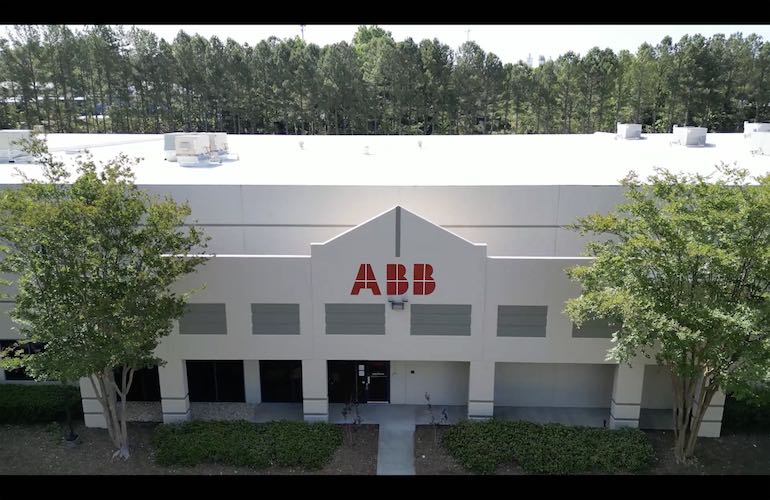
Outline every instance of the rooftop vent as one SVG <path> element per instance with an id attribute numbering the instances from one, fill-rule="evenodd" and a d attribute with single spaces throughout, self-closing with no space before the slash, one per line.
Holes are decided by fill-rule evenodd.
<path id="1" fill-rule="evenodd" d="M 622 123 L 618 122 L 616 136 L 621 139 L 641 139 L 642 128 L 642 124 L 626 123 Z"/>
<path id="2" fill-rule="evenodd" d="M 705 146 L 706 144 L 707 129 L 704 127 L 680 127 L 674 124 L 673 133 L 674 138 L 673 143 L 677 143 L 684 146 Z"/>
<path id="3" fill-rule="evenodd" d="M 176 161 L 185 166 L 201 166 L 220 163 L 226 159 L 238 159 L 236 155 L 230 155 L 226 132 L 214 132 L 212 133 L 173 133 L 165 134 L 164 141 L 166 159 L 170 161 Z"/>
<path id="4" fill-rule="evenodd" d="M 209 137 L 203 134 L 180 134 L 174 136 L 176 160 L 181 166 L 202 166 L 209 163 L 210 140 Z"/>
<path id="5" fill-rule="evenodd" d="M 757 132 L 770 132 L 770 123 L 753 123 L 746 121 L 744 123 L 744 137 L 749 137 L 752 133 Z"/>
<path id="6" fill-rule="evenodd" d="M 228 149 L 227 134 L 223 132 L 216 132 L 212 133 L 206 133 L 209 138 L 209 150 L 212 154 L 221 156 L 222 155 L 226 155 L 228 153 Z"/>
<path id="7" fill-rule="evenodd" d="M 751 149 L 753 153 L 770 156 L 770 130 L 766 131 L 756 131 L 751 134 Z"/>
<path id="8" fill-rule="evenodd" d="M 182 135 L 189 135 L 182 132 L 175 132 L 173 133 L 168 133 L 164 134 L 164 150 L 165 160 L 174 162 L 177 161 L 176 154 L 176 146 L 175 137 Z"/>
<path id="9" fill-rule="evenodd" d="M 19 142 L 25 139 L 31 139 L 32 131 L 19 129 L 17 130 L 0 130 L 0 161 L 6 161 L 13 164 L 17 158 L 28 156 L 27 152 L 23 150 L 23 149 Z"/>

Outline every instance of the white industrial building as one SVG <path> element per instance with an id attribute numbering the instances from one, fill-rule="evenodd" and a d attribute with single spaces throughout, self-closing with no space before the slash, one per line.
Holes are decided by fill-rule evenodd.
<path id="1" fill-rule="evenodd" d="M 592 425 L 663 427 L 670 425 L 671 391 L 668 375 L 647 358 L 620 365 L 607 359 L 610 329 L 598 322 L 577 330 L 563 311 L 565 299 L 579 294 L 579 287 L 565 276 L 565 268 L 591 261 L 581 256 L 585 240 L 565 226 L 592 212 L 607 212 L 623 199 L 619 181 L 630 169 L 645 177 L 655 166 L 710 174 L 719 162 L 736 162 L 756 174 L 770 171 L 770 157 L 760 154 L 744 134 L 709 134 L 704 142 L 698 129 L 674 134 L 639 135 L 638 127 L 622 127 L 622 135 L 383 136 L 228 136 L 221 159 L 181 165 L 163 151 L 181 139 L 159 135 L 48 135 L 49 149 L 65 159 L 87 148 L 100 160 L 122 153 L 145 158 L 135 169 L 137 183 L 152 193 L 167 194 L 192 206 L 191 224 L 201 225 L 212 238 L 207 251 L 216 256 L 178 283 L 179 291 L 206 286 L 192 297 L 190 309 L 157 350 L 166 365 L 137 378 L 136 399 L 159 400 L 164 422 L 190 419 L 195 402 L 296 403 L 306 420 L 329 420 L 331 405 L 352 400 L 368 404 L 424 405 L 426 391 L 434 405 L 462 406 L 470 418 L 569 415 Z M 700 435 L 719 436 L 725 395 L 719 393 L 706 414 Z M 81 383 L 86 424 L 104 426 L 100 407 L 88 383 Z M 0 185 L 19 183 L 11 165 L 0 165 Z M 16 338 L 6 316 L 0 326 L 0 340 Z M 32 175 L 38 166 L 15 163 Z"/>

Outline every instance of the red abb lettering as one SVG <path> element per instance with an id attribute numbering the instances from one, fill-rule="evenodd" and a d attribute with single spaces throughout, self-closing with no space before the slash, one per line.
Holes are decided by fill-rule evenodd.
<path id="1" fill-rule="evenodd" d="M 432 276 L 433 270 L 432 266 L 429 264 L 414 264 L 413 286 L 414 294 L 417 295 L 430 295 L 436 289 L 436 284 Z"/>
<path id="2" fill-rule="evenodd" d="M 401 264 L 387 264 L 387 295 L 398 295 L 405 294 L 408 289 L 408 282 L 406 276 L 406 267 Z"/>
<path id="3" fill-rule="evenodd" d="M 361 264 L 350 295 L 358 295 L 361 289 L 370 289 L 374 295 L 381 295 L 373 270 L 370 264 Z"/>
<path id="4" fill-rule="evenodd" d="M 406 266 L 402 264 L 391 263 L 386 265 L 386 287 L 387 295 L 403 295 L 409 290 L 409 284 L 406 275 Z M 414 264 L 413 271 L 413 290 L 415 295 L 430 295 L 436 290 L 436 283 L 433 277 L 433 267 L 429 264 Z M 371 265 L 367 264 L 360 264 L 359 269 L 350 295 L 358 295 L 362 289 L 370 289 L 373 295 L 382 295 Z"/>

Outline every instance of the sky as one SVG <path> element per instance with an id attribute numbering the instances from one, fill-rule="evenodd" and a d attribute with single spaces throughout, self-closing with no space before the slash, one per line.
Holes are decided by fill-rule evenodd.
<path id="1" fill-rule="evenodd" d="M 455 49 L 468 39 L 475 41 L 487 52 L 493 52 L 505 63 L 514 63 L 520 60 L 526 61 L 529 54 L 537 64 L 539 54 L 553 59 L 570 50 L 583 55 L 594 46 L 613 49 L 616 53 L 625 48 L 633 52 L 645 41 L 655 45 L 667 34 L 676 42 L 684 35 L 699 33 L 707 37 L 723 32 L 726 36 L 739 31 L 745 35 L 756 33 L 766 40 L 770 40 L 770 25 L 459 25 L 379 25 L 384 29 L 391 32 L 397 42 L 411 36 L 416 43 L 426 38 L 435 38 Z M 183 29 L 189 33 L 196 32 L 207 38 L 216 35 L 223 39 L 230 37 L 239 42 L 254 45 L 260 40 L 273 35 L 279 38 L 288 38 L 301 35 L 300 25 L 136 25 L 171 41 L 179 30 Z M 358 25 L 305 25 L 304 34 L 305 40 L 322 46 L 344 40 L 351 42 Z"/>
<path id="2" fill-rule="evenodd" d="M 536 66 L 539 55 L 554 59 L 570 50 L 582 55 L 595 46 L 603 49 L 608 47 L 617 53 L 624 48 L 633 52 L 644 42 L 655 45 L 667 34 L 676 42 L 684 35 L 699 33 L 707 37 L 720 33 L 727 35 L 741 31 L 744 35 L 755 33 L 770 41 L 770 25 L 552 25 L 404 25 L 380 25 L 384 29 L 391 32 L 395 40 L 400 41 L 410 37 L 417 43 L 426 38 L 435 38 L 455 49 L 468 39 L 475 40 L 485 51 L 494 53 L 505 63 L 514 63 L 520 60 L 526 61 L 530 54 Z M 229 37 L 241 43 L 248 43 L 253 46 L 259 41 L 268 37 L 289 38 L 301 35 L 300 25 L 157 25 L 136 25 L 170 41 L 183 29 L 189 34 L 198 33 L 207 38 L 215 35 L 224 41 Z M 342 41 L 351 41 L 359 25 L 305 25 L 304 39 L 321 46 Z M 11 25 L 0 25 L 0 34 Z M 75 29 L 80 29 L 83 25 L 69 25 Z"/>

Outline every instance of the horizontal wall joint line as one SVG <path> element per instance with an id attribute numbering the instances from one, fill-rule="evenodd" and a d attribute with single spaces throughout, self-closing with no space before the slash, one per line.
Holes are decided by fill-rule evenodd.
<path id="1" fill-rule="evenodd" d="M 641 406 L 641 403 L 623 403 L 617 402 L 613 399 L 611 399 L 612 403 L 616 404 L 614 405 L 629 406 Z"/>

